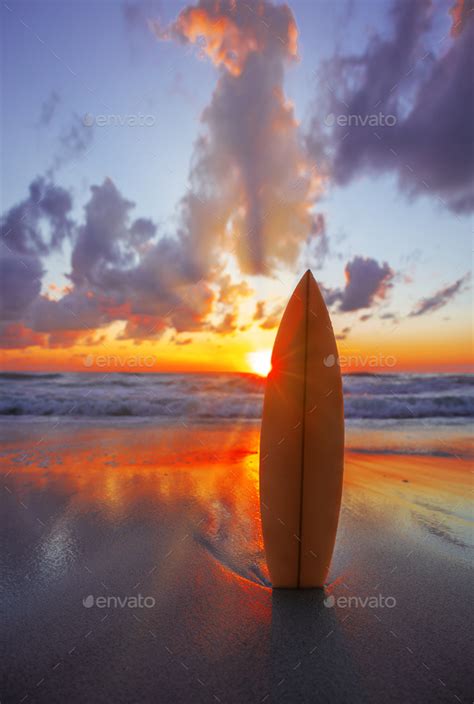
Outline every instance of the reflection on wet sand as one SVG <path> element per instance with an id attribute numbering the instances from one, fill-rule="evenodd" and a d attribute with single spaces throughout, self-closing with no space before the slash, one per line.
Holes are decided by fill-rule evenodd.
<path id="1" fill-rule="evenodd" d="M 251 580 L 268 584 L 268 577 L 264 563 L 258 504 L 258 463 L 257 458 L 258 432 L 255 426 L 239 430 L 237 443 L 234 433 L 228 428 L 163 428 L 150 430 L 81 428 L 73 434 L 58 433 L 49 439 L 47 453 L 34 437 L 7 449 L 2 460 L 5 466 L 15 467 L 8 477 L 24 504 L 35 503 L 34 496 L 44 493 L 68 498 L 67 514 L 56 520 L 56 529 L 63 537 L 67 531 L 65 522 L 78 512 L 100 512 L 105 521 L 120 524 L 134 516 L 143 518 L 159 511 L 162 520 L 182 527 L 175 540 L 189 534 L 227 567 Z M 48 515 L 39 518 L 47 523 Z"/>
<path id="2" fill-rule="evenodd" d="M 44 426 L 4 444 L 2 461 L 19 501 L 26 505 L 38 505 L 38 519 L 52 528 L 47 550 L 59 561 L 67 562 L 67 554 L 74 550 L 69 524 L 80 513 L 99 512 L 104 521 L 121 525 L 135 517 L 141 519 L 158 514 L 161 521 L 177 527 L 169 550 L 185 535 L 189 535 L 225 567 L 250 580 L 265 585 L 269 584 L 263 551 L 258 500 L 258 426 L 250 423 L 236 428 L 226 424 L 219 426 L 141 428 L 85 427 L 59 428 L 44 439 Z M 362 455 L 347 453 L 346 458 L 343 512 L 377 524 L 377 530 L 395 529 L 400 532 L 429 531 L 431 535 L 462 547 L 470 543 L 470 509 L 465 490 L 469 463 L 451 458 Z M 68 506 L 61 513 L 54 505 L 53 496 Z M 49 509 L 54 515 L 54 524 L 50 522 Z M 338 579 L 333 569 L 331 580 Z"/>
<path id="3" fill-rule="evenodd" d="M 348 455 L 346 462 L 345 487 L 345 508 L 364 518 L 371 514 L 377 521 L 380 527 L 392 525 L 397 532 L 413 534 L 422 533 L 422 538 L 426 537 L 426 531 L 437 537 L 460 546 L 472 544 L 472 514 L 469 490 L 471 466 L 469 461 L 455 458 L 408 456 L 353 455 Z"/>
<path id="4" fill-rule="evenodd" d="M 36 694 L 36 683 L 44 677 L 44 701 L 65 701 L 98 701 L 95 685 L 100 681 L 108 701 L 178 701 L 277 702 L 348 701 L 436 701 L 442 678 L 450 692 L 462 699 L 469 657 L 460 648 L 465 621 L 461 606 L 469 584 L 466 564 L 468 464 L 454 459 L 348 454 L 340 525 L 328 589 L 303 591 L 269 590 L 261 536 L 258 499 L 258 428 L 255 424 L 159 428 L 64 425 L 54 428 L 44 424 L 16 429 L 5 441 L 1 459 L 6 489 L 0 496 L 7 529 L 0 556 L 7 637 L 12 643 L 4 657 L 14 702 Z M 152 594 L 156 605 L 146 613 L 83 608 L 84 596 Z M 340 596 L 366 597 L 380 593 L 396 600 L 396 608 L 377 611 L 341 605 Z M 421 662 L 438 675 L 427 683 Z M 437 614 L 436 628 L 425 620 L 425 614 Z"/>

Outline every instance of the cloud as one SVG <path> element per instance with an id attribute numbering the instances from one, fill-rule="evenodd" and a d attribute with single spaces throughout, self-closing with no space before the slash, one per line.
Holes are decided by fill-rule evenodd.
<path id="1" fill-rule="evenodd" d="M 167 329 L 168 325 L 165 319 L 157 319 L 153 316 L 141 315 L 130 315 L 122 332 L 118 335 L 118 339 L 125 340 L 132 339 L 137 343 L 144 339 L 151 340 L 159 339 Z"/>
<path id="2" fill-rule="evenodd" d="M 0 347 L 6 349 L 22 349 L 34 346 L 43 346 L 47 341 L 46 336 L 30 329 L 20 322 L 0 322 Z"/>
<path id="3" fill-rule="evenodd" d="M 213 331 L 222 334 L 230 334 L 236 331 L 238 326 L 236 313 L 232 312 L 226 314 L 219 324 L 212 327 Z"/>
<path id="4" fill-rule="evenodd" d="M 351 330 L 351 326 L 346 326 L 339 332 L 335 334 L 335 339 L 338 340 L 345 340 L 349 334 Z"/>
<path id="5" fill-rule="evenodd" d="M 48 126 L 51 122 L 56 112 L 58 106 L 61 100 L 60 96 L 57 92 L 53 90 L 48 97 L 43 103 L 41 109 L 38 125 L 43 127 Z"/>
<path id="6" fill-rule="evenodd" d="M 134 203 L 123 197 L 111 180 L 91 188 L 91 196 L 84 209 L 85 216 L 82 224 L 71 220 L 72 198 L 68 192 L 41 178 L 31 183 L 29 197 L 9 210 L 2 219 L 3 251 L 0 261 L 2 280 L 1 320 L 21 323 L 32 331 L 31 340 L 47 340 L 50 345 L 69 344 L 116 320 L 125 322 L 121 337 L 138 340 L 160 336 L 170 326 L 179 331 L 204 329 L 207 325 L 206 318 L 212 309 L 216 295 L 209 283 L 201 279 L 195 265 L 193 250 L 185 239 L 158 234 L 156 225 L 147 218 L 130 218 Z M 40 294 L 43 271 L 42 259 L 61 246 L 67 237 L 73 244 L 69 277 L 72 284 L 58 300 Z M 236 285 L 224 277 L 222 294 L 229 299 L 248 293 L 245 282 Z M 40 333 L 47 337 L 40 338 L 32 333 Z"/>
<path id="7" fill-rule="evenodd" d="M 113 266 L 124 266 L 132 260 L 134 255 L 132 229 L 128 224 L 129 211 L 133 208 L 134 204 L 122 197 L 111 180 L 107 178 L 101 186 L 92 186 L 91 191 L 91 197 L 85 208 L 86 219 L 84 225 L 78 228 L 78 234 L 72 256 L 72 269 L 71 278 L 75 284 L 97 284 L 102 287 L 105 277 L 112 278 Z M 148 231 L 153 236 L 154 228 Z"/>
<path id="8" fill-rule="evenodd" d="M 416 305 L 414 309 L 410 314 L 411 317 L 415 317 L 438 310 L 443 307 L 453 299 L 456 295 L 458 293 L 465 289 L 470 279 L 470 274 L 467 274 L 462 277 L 453 283 L 439 290 L 432 296 L 421 299 Z"/>
<path id="9" fill-rule="evenodd" d="M 262 319 L 264 317 L 265 313 L 265 302 L 263 301 L 257 301 L 253 319 L 257 321 Z"/>
<path id="10" fill-rule="evenodd" d="M 239 300 L 251 293 L 248 284 L 223 276 L 227 255 L 235 256 L 241 273 L 270 275 L 278 266 L 295 266 L 304 246 L 317 257 L 326 250 L 324 219 L 313 210 L 322 185 L 313 163 L 308 160 L 293 107 L 284 94 L 285 71 L 297 60 L 297 28 L 292 12 L 286 5 L 275 5 L 265 0 L 242 2 L 201 0 L 195 7 L 186 7 L 168 28 L 151 22 L 155 35 L 197 48 L 200 55 L 208 57 L 216 67 L 217 79 L 212 98 L 202 115 L 202 131 L 196 142 L 189 175 L 189 187 L 178 206 L 177 227 L 173 233 L 162 233 L 150 219 L 132 219 L 134 203 L 124 197 L 110 180 L 92 187 L 82 222 L 70 222 L 71 199 L 67 192 L 56 191 L 40 206 L 43 219 L 47 208 L 49 242 L 36 226 L 28 228 L 22 217 L 25 204 L 20 204 L 9 219 L 20 220 L 15 236 L 25 255 L 41 257 L 68 234 L 73 245 L 70 272 L 71 288 L 58 301 L 38 293 L 36 279 L 41 271 L 37 262 L 31 268 L 32 279 L 17 310 L 8 302 L 9 314 L 20 318 L 30 329 L 53 337 L 63 331 L 70 340 L 83 329 L 84 334 L 118 320 L 125 323 L 120 337 L 137 340 L 160 335 L 169 327 L 181 332 L 213 329 L 208 317 L 217 307 L 223 317 L 217 327 L 221 333 L 233 330 L 237 324 Z M 61 153 L 55 158 L 55 168 L 87 151 L 93 131 L 77 118 L 61 138 Z M 140 23 L 148 11 L 147 3 L 126 3 L 124 10 L 128 24 Z M 261 324 L 273 327 L 272 313 Z"/>
<path id="11" fill-rule="evenodd" d="M 4 250 L 25 255 L 46 255 L 50 253 L 56 248 L 60 247 L 64 240 L 70 236 L 72 225 L 70 214 L 72 207 L 72 199 L 69 192 L 42 177 L 38 177 L 30 184 L 28 197 L 12 208 L 1 218 L 1 236 Z"/>
<path id="12" fill-rule="evenodd" d="M 331 306 L 337 303 L 339 312 L 348 312 L 370 307 L 376 300 L 385 298 L 395 275 L 388 263 L 379 264 L 375 259 L 356 256 L 346 264 L 345 271 L 346 282 L 344 289 L 330 289 L 321 287 L 327 305 Z M 361 319 L 368 320 L 365 315 Z"/>
<path id="13" fill-rule="evenodd" d="M 41 291 L 41 282 L 44 271 L 39 258 L 34 256 L 20 256 L 8 254 L 0 257 L 0 320 L 16 320 L 21 317 Z"/>
<path id="14" fill-rule="evenodd" d="M 225 304 L 235 304 L 239 299 L 251 296 L 253 292 L 253 290 L 246 281 L 243 280 L 237 283 L 233 282 L 230 275 L 226 274 L 219 279 L 219 296 L 218 301 Z"/>
<path id="15" fill-rule="evenodd" d="M 263 329 L 273 329 L 279 325 L 284 307 L 283 305 L 274 306 L 273 311 L 267 316 L 265 302 L 263 301 L 257 301 L 255 311 L 253 316 L 253 320 L 260 321 L 259 327 Z"/>
<path id="16" fill-rule="evenodd" d="M 347 326 L 341 330 L 341 332 L 335 335 L 336 340 L 345 340 L 349 334 L 351 330 L 352 329 L 348 326 Z"/>
<path id="17" fill-rule="evenodd" d="M 276 306 L 270 314 L 261 322 L 260 327 L 265 330 L 269 330 L 278 327 L 280 323 L 283 310 L 283 306 Z"/>
<path id="18" fill-rule="evenodd" d="M 72 221 L 70 217 L 72 202 L 68 192 L 43 178 L 37 178 L 30 184 L 29 196 L 11 209 L 1 218 L 0 279 L 0 320 L 5 321 L 21 320 L 40 293 L 42 280 L 44 273 L 43 258 L 54 251 L 60 249 L 65 239 L 70 238 L 72 233 Z M 9 327 L 10 334 L 14 328 Z"/>
<path id="19" fill-rule="evenodd" d="M 59 137 L 59 149 L 54 158 L 53 169 L 58 169 L 68 162 L 76 160 L 87 152 L 92 143 L 94 133 L 92 127 L 84 123 L 84 119 L 75 114 L 70 125 Z"/>
<path id="20" fill-rule="evenodd" d="M 119 339 L 156 339 L 170 329 L 180 334 L 207 330 L 229 335 L 239 327 L 238 302 L 252 292 L 246 281 L 224 274 L 228 255 L 235 255 L 241 273 L 271 275 L 279 266 L 296 267 L 304 252 L 321 259 L 327 251 L 324 217 L 313 209 L 324 184 L 302 142 L 294 110 L 284 93 L 285 72 L 297 59 L 297 31 L 293 14 L 286 5 L 274 5 L 264 0 L 239 3 L 202 0 L 195 7 L 186 7 L 167 29 L 154 24 L 156 35 L 194 46 L 216 66 L 217 80 L 212 99 L 202 114 L 202 131 L 196 142 L 189 177 L 189 189 L 179 203 L 177 225 L 173 232 L 162 231 L 150 218 L 133 218 L 135 204 L 123 195 L 110 178 L 92 188 L 81 219 L 72 220 L 72 195 L 45 179 L 33 181 L 28 198 L 7 212 L 3 222 L 13 245 L 6 249 L 4 265 L 12 269 L 3 321 L 15 322 L 31 330 L 30 340 L 45 339 L 49 345 L 70 345 L 119 320 L 122 324 Z M 388 265 L 357 257 L 346 265 L 346 288 L 326 292 L 342 312 L 367 307 L 387 292 L 393 273 Z M 43 259 L 67 239 L 71 242 L 70 287 L 55 299 L 40 293 Z M 92 131 L 77 120 L 63 136 L 61 160 L 85 152 Z M 264 330 L 278 326 L 282 308 L 266 311 L 263 302 L 256 319 Z M 21 269 L 21 259 L 27 263 L 28 277 Z M 210 314 L 220 315 L 216 325 Z"/>
<path id="21" fill-rule="evenodd" d="M 83 334 L 92 332 L 95 328 L 103 326 L 115 319 L 108 312 L 105 302 L 101 300 L 90 291 L 87 292 L 79 288 L 68 292 L 58 300 L 54 300 L 41 296 L 35 300 L 25 318 L 34 330 L 47 333 L 53 333 L 61 330 L 66 331 L 76 331 Z"/>
<path id="22" fill-rule="evenodd" d="M 449 11 L 452 18 L 451 35 L 454 36 L 459 36 L 463 30 L 470 14 L 473 10 L 473 5 L 472 0 L 456 0 L 453 6 Z"/>
<path id="23" fill-rule="evenodd" d="M 292 12 L 286 5 L 274 5 L 266 1 L 242 3 L 202 0 L 195 6 L 187 6 L 168 28 L 154 23 L 154 30 L 159 39 L 171 39 L 184 44 L 196 44 L 203 56 L 207 56 L 218 69 L 218 79 L 211 101 L 202 114 L 203 131 L 196 143 L 190 178 L 190 190 L 181 203 L 181 218 L 183 231 L 200 253 L 198 264 L 205 276 L 205 264 L 218 249 L 234 247 L 242 271 L 252 274 L 267 273 L 280 264 L 295 265 L 302 243 L 322 234 L 312 209 L 321 187 L 320 179 L 308 159 L 301 142 L 293 107 L 284 94 L 284 71 L 297 59 L 297 28 Z"/>
<path id="24" fill-rule="evenodd" d="M 393 25 L 393 36 L 387 40 L 376 34 L 371 38 L 364 53 L 358 55 L 340 54 L 333 57 L 321 67 L 319 93 L 328 95 L 327 103 L 319 98 L 308 138 L 308 147 L 314 157 L 325 163 L 326 170 L 338 184 L 346 184 L 364 173 L 396 172 L 400 185 L 410 195 L 429 194 L 458 214 L 473 211 L 474 157 L 472 146 L 472 125 L 474 121 L 474 100 L 472 84 L 467 78 L 472 72 L 472 46 L 474 42 L 474 16 L 468 16 L 467 3 L 457 2 L 452 11 L 453 22 L 452 29 L 437 45 L 438 55 L 426 51 L 425 42 L 433 21 L 433 9 L 429 0 L 395 3 L 390 15 Z M 371 122 L 372 115 L 384 115 L 383 124 Z M 340 116 L 353 119 L 352 124 L 337 122 Z M 329 120 L 334 124 L 329 131 L 323 124 Z"/>
<path id="25" fill-rule="evenodd" d="M 192 343 L 193 339 L 189 337 L 187 338 L 181 338 L 173 337 L 172 340 L 176 346 L 186 346 Z"/>
<path id="26" fill-rule="evenodd" d="M 149 19 L 157 14 L 161 8 L 161 2 L 158 0 L 126 0 L 122 5 L 123 16 L 127 25 L 131 29 L 137 29 L 146 28 Z"/>
<path id="27" fill-rule="evenodd" d="M 185 287 L 179 302 L 169 316 L 170 322 L 177 332 L 192 332 L 202 330 L 208 327 L 207 319 L 212 310 L 215 297 L 214 293 L 206 282 L 202 281 L 189 287 Z"/>

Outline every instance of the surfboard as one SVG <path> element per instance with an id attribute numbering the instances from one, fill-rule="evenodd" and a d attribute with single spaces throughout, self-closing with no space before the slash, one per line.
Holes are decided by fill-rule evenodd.
<path id="1" fill-rule="evenodd" d="M 266 559 L 273 587 L 300 588 L 324 586 L 333 553 L 339 516 L 343 474 L 344 422 L 342 384 L 336 343 L 328 311 L 312 273 L 308 270 L 300 280 L 285 309 L 276 337 L 272 354 L 272 367 L 267 379 L 264 401 L 260 441 L 260 503 Z"/>

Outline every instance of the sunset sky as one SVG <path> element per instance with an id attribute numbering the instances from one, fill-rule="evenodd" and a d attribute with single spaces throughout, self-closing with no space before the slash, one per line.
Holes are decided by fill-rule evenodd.
<path id="1" fill-rule="evenodd" d="M 3 82 L 2 246 L 0 250 L 2 368 L 8 370 L 142 371 L 257 370 L 249 355 L 271 349 L 283 307 L 304 270 L 311 267 L 330 309 L 343 367 L 354 371 L 468 371 L 471 357 L 471 241 L 474 170 L 470 132 L 474 119 L 472 101 L 469 97 L 474 18 L 469 3 L 424 2 L 334 2 L 202 1 L 195 6 L 177 2 L 8 2 L 2 5 Z"/>

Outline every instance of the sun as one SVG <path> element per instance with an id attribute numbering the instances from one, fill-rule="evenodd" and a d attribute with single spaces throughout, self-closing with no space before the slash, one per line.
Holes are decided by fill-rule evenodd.
<path id="1" fill-rule="evenodd" d="M 254 373 L 261 376 L 267 376 L 271 370 L 271 356 L 272 352 L 269 348 L 248 353 L 247 358 L 248 363 Z"/>

